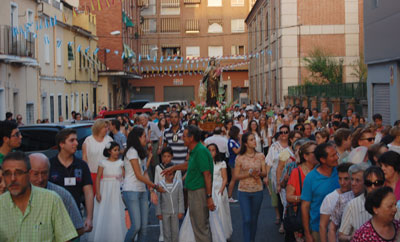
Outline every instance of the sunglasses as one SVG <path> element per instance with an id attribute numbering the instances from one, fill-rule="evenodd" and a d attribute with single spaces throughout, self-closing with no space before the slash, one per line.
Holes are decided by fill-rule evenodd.
<path id="1" fill-rule="evenodd" d="M 382 186 L 384 184 L 384 180 L 377 180 L 374 182 L 368 181 L 370 180 L 365 180 L 364 185 L 368 187 L 371 187 L 373 184 L 376 188 L 378 186 Z"/>
<path id="2" fill-rule="evenodd" d="M 284 134 L 289 134 L 289 131 L 282 131 L 279 133 Z"/>
<path id="3" fill-rule="evenodd" d="M 366 141 L 371 142 L 375 141 L 375 137 L 372 137 L 368 138 L 364 138 L 359 140 L 368 140 Z"/>

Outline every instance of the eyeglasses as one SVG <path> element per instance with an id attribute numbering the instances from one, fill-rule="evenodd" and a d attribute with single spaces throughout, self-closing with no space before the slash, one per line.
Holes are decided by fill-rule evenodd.
<path id="1" fill-rule="evenodd" d="M 384 184 L 384 180 L 377 180 L 374 182 L 367 180 L 365 180 L 364 184 L 366 185 L 364 186 L 371 187 L 373 184 L 376 188 L 378 186 L 382 186 Z"/>
<path id="2" fill-rule="evenodd" d="M 374 142 L 375 141 L 375 137 L 371 137 L 367 138 L 363 138 L 359 140 L 367 140 L 369 142 Z"/>
<path id="3" fill-rule="evenodd" d="M 289 134 L 289 131 L 282 131 L 279 133 L 284 134 Z"/>
<path id="4" fill-rule="evenodd" d="M 19 131 L 14 134 L 9 137 L 17 137 L 17 138 L 21 136 L 22 136 L 20 131 Z"/>
<path id="5" fill-rule="evenodd" d="M 15 177 L 19 178 L 25 174 L 29 173 L 27 172 L 29 171 L 17 170 L 13 173 L 10 171 L 5 171 L 3 174 L 4 178 L 10 179 L 8 178 L 10 178 L 14 175 Z"/>

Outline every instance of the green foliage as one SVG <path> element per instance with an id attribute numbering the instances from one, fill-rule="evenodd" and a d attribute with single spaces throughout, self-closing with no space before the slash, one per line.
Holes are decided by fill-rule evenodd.
<path id="1" fill-rule="evenodd" d="M 310 53 L 308 57 L 302 58 L 306 65 L 306 68 L 311 72 L 311 76 L 309 80 L 310 81 L 321 84 L 328 83 L 342 83 L 343 79 L 343 59 L 337 60 L 320 49 L 316 48 Z"/>
<path id="2" fill-rule="evenodd" d="M 367 81 L 368 71 L 367 66 L 364 61 L 364 56 L 365 55 L 361 54 L 359 60 L 354 62 L 353 67 L 353 72 L 350 74 L 355 77 L 360 81 L 358 82 L 365 82 Z"/>

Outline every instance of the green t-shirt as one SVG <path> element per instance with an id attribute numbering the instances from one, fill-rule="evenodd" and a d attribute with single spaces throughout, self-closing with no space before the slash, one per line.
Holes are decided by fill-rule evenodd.
<path id="1" fill-rule="evenodd" d="M 188 168 L 185 181 L 185 187 L 190 190 L 196 190 L 201 188 L 205 188 L 205 183 L 204 179 L 203 172 L 207 170 L 211 172 L 211 177 L 213 177 L 213 160 L 211 155 L 208 149 L 199 142 L 195 147 L 190 153 L 188 164 Z"/>
<path id="2" fill-rule="evenodd" d="M 4 154 L 0 153 L 0 166 L 2 166 L 3 160 L 5 156 Z"/>

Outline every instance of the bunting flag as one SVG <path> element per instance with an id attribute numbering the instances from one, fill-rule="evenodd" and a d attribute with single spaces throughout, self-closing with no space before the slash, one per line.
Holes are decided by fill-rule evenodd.
<path id="1" fill-rule="evenodd" d="M 87 54 L 90 48 L 91 47 L 87 47 L 85 50 L 85 54 Z"/>
<path id="2" fill-rule="evenodd" d="M 118 49 L 117 51 L 116 49 L 114 52 L 115 55 L 118 55 L 119 53 Z"/>
<path id="3" fill-rule="evenodd" d="M 62 41 L 61 40 L 57 40 L 57 48 L 60 48 L 62 43 Z"/>
<path id="4" fill-rule="evenodd" d="M 45 28 L 46 28 L 50 27 L 48 25 L 47 17 L 45 17 Z"/>
<path id="5" fill-rule="evenodd" d="M 91 6 L 92 11 L 95 11 L 94 4 L 93 5 L 93 0 L 90 0 Z"/>
<path id="6" fill-rule="evenodd" d="M 106 49 L 106 53 L 110 53 L 111 50 L 110 49 Z"/>
<path id="7" fill-rule="evenodd" d="M 99 48 L 96 48 L 94 52 L 93 51 L 93 55 L 97 55 L 97 54 L 99 50 Z"/>
<path id="8" fill-rule="evenodd" d="M 68 46 L 72 46 L 73 42 L 71 41 L 69 41 L 68 44 Z"/>
<path id="9" fill-rule="evenodd" d="M 73 9 L 73 16 L 75 16 L 76 18 L 77 14 L 75 8 L 73 6 L 72 11 Z"/>
<path id="10" fill-rule="evenodd" d="M 77 50 L 77 52 L 80 52 L 81 50 L 81 45 L 78 45 Z"/>
<path id="11" fill-rule="evenodd" d="M 141 55 L 139 54 L 138 61 L 140 64 L 141 60 Z"/>
<path id="12" fill-rule="evenodd" d="M 160 62 L 160 63 L 164 63 L 163 62 L 164 57 L 162 56 L 161 55 Z"/>
<path id="13" fill-rule="evenodd" d="M 98 10 L 101 11 L 102 10 L 100 0 L 97 0 L 98 6 Z"/>
<path id="14" fill-rule="evenodd" d="M 106 2 L 107 7 L 110 7 L 110 4 L 108 0 L 105 0 Z"/>

